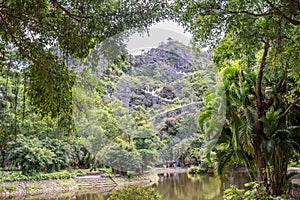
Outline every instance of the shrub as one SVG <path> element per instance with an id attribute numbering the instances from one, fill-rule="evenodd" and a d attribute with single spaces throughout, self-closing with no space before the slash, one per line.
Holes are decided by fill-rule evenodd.
<path id="1" fill-rule="evenodd" d="M 30 175 L 24 175 L 20 173 L 22 172 L 1 172 L 0 170 L 0 182 L 11 182 L 16 181 L 35 180 L 40 180 L 59 179 L 68 179 L 71 177 L 71 173 L 67 171 L 64 170 L 64 171 L 49 173 L 37 173 Z"/>
<path id="2" fill-rule="evenodd" d="M 154 188 L 146 186 L 135 185 L 133 186 L 125 187 L 125 188 L 118 190 L 112 193 L 108 200 L 161 200 L 161 198 L 158 193 L 154 190 Z"/>
<path id="3" fill-rule="evenodd" d="M 6 191 L 5 186 L 0 186 L 0 193 L 3 192 L 5 192 Z"/>
<path id="4" fill-rule="evenodd" d="M 46 138 L 41 140 L 35 137 L 25 137 L 22 135 L 18 135 L 15 141 L 8 142 L 7 155 L 9 160 L 16 166 L 21 168 L 21 170 L 24 175 L 33 175 L 38 173 L 42 171 L 45 172 L 45 171 L 52 172 L 53 170 L 58 171 L 62 168 L 69 166 L 72 161 L 73 157 L 71 147 L 68 143 L 55 139 Z"/>
<path id="5" fill-rule="evenodd" d="M 77 172 L 76 170 L 74 174 L 76 174 L 78 176 L 85 176 L 86 174 L 86 172 L 84 172 L 81 170 L 77 170 Z"/>
<path id="6" fill-rule="evenodd" d="M 27 138 L 22 135 L 18 135 L 15 141 L 12 141 L 8 143 L 8 149 L 7 151 L 8 159 L 12 161 L 16 166 L 20 166 L 22 173 L 26 175 L 31 175 L 40 172 L 42 168 L 51 164 L 52 164 L 52 160 L 55 155 L 53 152 L 43 147 L 42 146 L 40 141 L 36 138 Z"/>
<path id="7" fill-rule="evenodd" d="M 10 185 L 5 186 L 5 189 L 8 191 L 15 191 L 16 190 L 16 186 L 14 184 L 10 184 Z"/>
<path id="8" fill-rule="evenodd" d="M 49 171 L 47 172 L 52 172 L 53 170 L 58 171 L 69 166 L 74 156 L 72 154 L 71 146 L 67 143 L 63 141 L 56 139 L 55 139 L 46 138 L 41 141 L 43 146 L 54 153 L 55 155 L 52 159 L 52 164 L 49 165 L 47 170 Z"/>
<path id="9" fill-rule="evenodd" d="M 64 171 L 54 172 L 49 174 L 49 178 L 52 179 L 67 179 L 71 178 L 71 173 L 65 170 Z"/>
<path id="10" fill-rule="evenodd" d="M 101 158 L 102 163 L 107 166 L 109 166 L 115 169 L 119 172 L 136 171 L 140 169 L 141 169 L 142 158 L 138 152 L 134 150 L 130 151 L 127 150 L 117 146 L 111 146 L 105 153 Z"/>
<path id="11" fill-rule="evenodd" d="M 287 195 L 283 195 L 275 197 L 273 196 L 268 195 L 266 191 L 266 187 L 260 186 L 259 183 L 255 182 L 251 182 L 245 184 L 246 187 L 250 187 L 250 189 L 248 190 L 243 189 L 239 189 L 235 186 L 232 186 L 226 189 L 223 196 L 224 200 L 242 200 L 246 199 L 251 200 L 258 200 L 256 199 L 263 200 L 290 200 L 295 199 Z"/>
<path id="12" fill-rule="evenodd" d="M 190 174 L 201 174 L 206 172 L 207 170 L 208 169 L 196 166 L 193 166 L 187 169 L 189 170 L 187 172 Z"/>
<path id="13" fill-rule="evenodd" d="M 135 172 L 129 171 L 127 173 L 127 178 L 131 179 L 135 174 Z"/>
<path id="14" fill-rule="evenodd" d="M 42 189 L 43 187 L 39 185 L 34 184 L 30 184 L 30 185 L 25 186 L 25 190 L 33 190 Z"/>

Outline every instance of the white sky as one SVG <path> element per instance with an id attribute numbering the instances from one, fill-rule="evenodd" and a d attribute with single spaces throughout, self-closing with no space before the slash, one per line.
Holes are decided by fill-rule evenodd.
<path id="1" fill-rule="evenodd" d="M 146 33 L 141 36 L 141 35 L 137 33 L 133 35 L 127 44 L 127 48 L 130 54 L 138 54 L 143 50 L 147 50 L 151 48 L 156 47 L 158 46 L 160 42 L 167 42 L 167 40 L 170 36 L 173 40 L 175 40 L 179 41 L 186 45 L 189 45 L 190 40 L 192 36 L 190 33 L 185 33 L 183 27 L 179 26 L 177 23 L 170 21 L 164 21 L 166 22 L 161 22 L 151 26 L 149 32 L 150 36 Z"/>

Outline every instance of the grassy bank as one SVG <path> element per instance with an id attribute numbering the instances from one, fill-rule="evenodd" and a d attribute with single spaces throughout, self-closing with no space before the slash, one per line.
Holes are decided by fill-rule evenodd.
<path id="1" fill-rule="evenodd" d="M 0 197 L 19 196 L 56 193 L 71 191 L 77 191 L 83 189 L 87 189 L 82 187 L 83 186 L 82 181 L 84 178 L 84 185 L 88 187 L 89 189 L 120 186 L 136 184 L 144 184 L 153 182 L 157 181 L 157 174 L 155 173 L 140 174 L 125 176 L 121 176 L 114 174 L 108 169 L 101 169 L 100 173 L 95 173 L 89 174 L 89 170 L 62 171 L 58 172 L 50 173 L 41 173 L 31 176 L 23 176 L 20 172 L 16 171 L 0 171 Z M 100 174 L 105 174 L 105 176 L 101 176 Z"/>

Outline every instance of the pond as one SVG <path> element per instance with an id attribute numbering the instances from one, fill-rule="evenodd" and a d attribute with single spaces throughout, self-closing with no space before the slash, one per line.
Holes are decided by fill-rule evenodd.
<path id="1" fill-rule="evenodd" d="M 158 192 L 162 197 L 163 200 L 221 200 L 223 195 L 224 188 L 229 186 L 230 184 L 234 184 L 239 187 L 243 187 L 244 183 L 248 182 L 249 180 L 246 173 L 234 173 L 230 174 L 229 179 L 225 184 L 222 184 L 222 181 L 217 177 L 213 175 L 188 175 L 185 173 L 165 173 L 159 175 L 159 181 L 152 186 L 158 191 Z M 65 200 L 69 199 L 84 200 L 107 200 L 109 195 L 108 194 L 115 188 L 106 188 L 103 190 L 81 191 L 64 193 L 56 194 L 49 194 L 34 196 L 30 196 L 31 199 L 56 199 Z M 28 197 L 20 198 L 21 199 L 26 199 L 30 197 Z"/>
<path id="2" fill-rule="evenodd" d="M 202 175 L 192 176 L 184 174 L 172 174 L 170 175 L 160 176 L 159 184 L 155 187 L 161 195 L 163 200 L 196 200 L 213 199 L 215 200 L 222 199 L 223 191 L 223 185 L 220 179 L 212 175 Z"/>
<path id="3" fill-rule="evenodd" d="M 230 174 L 230 183 L 228 180 L 224 185 L 219 178 L 213 175 L 198 175 L 176 174 L 166 174 L 160 175 L 160 177 L 158 185 L 154 186 L 161 195 L 163 200 L 210 200 L 212 199 L 217 200 L 221 200 L 223 195 L 224 187 L 228 187 L 232 183 L 239 187 L 243 187 L 244 183 L 248 182 L 247 174 L 243 173 Z"/>
<path id="4" fill-rule="evenodd" d="M 153 186 L 159 193 L 162 197 L 163 200 L 210 200 L 212 199 L 217 200 L 221 200 L 223 195 L 224 187 L 228 187 L 231 182 L 239 187 L 242 187 L 244 183 L 248 182 L 247 174 L 243 173 L 239 173 L 231 174 L 229 180 L 224 185 L 219 178 L 213 175 L 196 175 L 194 176 L 183 173 L 166 173 L 164 174 L 160 174 L 158 183 L 153 185 Z M 65 200 L 66 199 L 89 200 L 106 200 L 109 196 L 100 192 L 93 191 L 83 194 L 71 194 L 57 199 Z"/>

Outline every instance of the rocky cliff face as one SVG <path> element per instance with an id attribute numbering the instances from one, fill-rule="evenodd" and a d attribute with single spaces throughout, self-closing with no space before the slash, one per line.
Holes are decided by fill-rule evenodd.
<path id="1" fill-rule="evenodd" d="M 134 56 L 130 55 L 129 58 L 130 68 L 125 72 L 126 74 L 122 79 L 114 93 L 117 98 L 122 101 L 124 106 L 132 109 L 136 106 L 142 106 L 147 108 L 154 107 L 161 108 L 165 105 L 170 105 L 177 104 L 184 99 L 185 102 L 190 101 L 197 101 L 194 95 L 189 93 L 184 94 L 184 90 L 188 90 L 188 85 L 184 79 L 185 74 L 191 73 L 204 68 L 212 61 L 208 52 L 198 54 L 192 51 L 192 49 L 176 41 L 170 40 L 165 44 L 161 44 L 158 48 L 153 48 L 147 52 L 145 52 L 140 55 Z"/>

